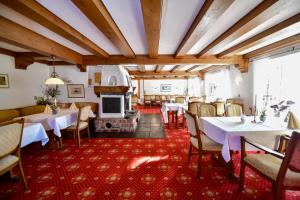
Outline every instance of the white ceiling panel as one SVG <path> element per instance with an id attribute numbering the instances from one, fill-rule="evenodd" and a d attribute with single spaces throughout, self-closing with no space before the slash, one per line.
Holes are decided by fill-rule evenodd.
<path id="1" fill-rule="evenodd" d="M 221 48 L 216 50 L 213 54 L 217 54 L 229 48 L 246 40 L 263 31 L 295 15 L 300 12 L 300 0 L 298 5 L 293 7 L 293 9 L 289 9 L 289 12 L 281 12 L 276 15 L 253 29 L 242 36 L 238 38 L 232 42 Z M 291 31 L 293 29 L 288 29 L 283 32 Z"/>
<path id="2" fill-rule="evenodd" d="M 9 8 L 0 3 L 0 10 L 1 16 L 2 16 L 31 30 L 50 39 L 79 53 L 84 55 L 88 55 L 91 54 L 91 53 L 82 48 L 66 39 L 57 34 L 42 26 L 28 18 Z"/>
<path id="3" fill-rule="evenodd" d="M 157 65 L 145 65 L 146 72 L 147 71 L 154 71 L 155 70 Z"/>
<path id="4" fill-rule="evenodd" d="M 209 30 L 193 47 L 188 53 L 189 54 L 197 54 L 218 37 L 233 25 L 250 11 L 254 8 L 260 3 L 263 1 L 261 0 L 253 0 L 249 1 L 241 0 L 235 0 L 215 24 L 211 25 Z"/>
<path id="5" fill-rule="evenodd" d="M 164 71 L 169 71 L 174 68 L 175 65 L 164 65 L 163 69 L 161 70 Z"/>
<path id="6" fill-rule="evenodd" d="M 140 0 L 102 0 L 117 25 L 128 42 L 135 54 L 148 54 L 144 25 L 143 20 L 143 16 L 141 8 Z"/>
<path id="7" fill-rule="evenodd" d="M 16 52 L 30 52 L 29 50 L 22 48 L 21 48 L 17 46 L 13 45 L 0 41 L 0 47 L 2 48 Z"/>
<path id="8" fill-rule="evenodd" d="M 277 33 L 276 32 L 276 36 L 271 38 L 266 41 L 252 47 L 238 53 L 239 54 L 245 54 L 249 52 L 253 51 L 260 48 L 278 41 L 286 38 L 300 33 L 300 22 L 297 23 L 291 26 L 281 30 Z"/>
<path id="9" fill-rule="evenodd" d="M 177 71 L 184 71 L 194 66 L 196 64 L 188 64 L 190 65 L 186 65 Z"/>
<path id="10" fill-rule="evenodd" d="M 138 70 L 138 66 L 123 66 L 130 71 L 134 71 Z"/>
<path id="11" fill-rule="evenodd" d="M 191 72 L 195 71 L 199 71 L 206 68 L 210 67 L 212 65 L 199 65 L 198 67 L 192 70 L 191 71 Z"/>
<path id="12" fill-rule="evenodd" d="M 159 49 L 159 54 L 174 54 L 177 48 L 187 32 L 202 6 L 205 0 L 187 0 L 189 1 L 181 0 L 164 0 L 163 3 L 162 19 L 161 26 L 160 38 Z"/>
<path id="13" fill-rule="evenodd" d="M 104 34 L 100 31 L 98 29 L 76 6 L 69 0 L 55 0 L 55 4 L 53 1 L 45 0 L 37 0 L 38 2 L 50 11 L 67 23 L 86 37 L 90 39 L 92 41 L 97 45 L 103 49 L 109 54 L 113 55 L 117 55 L 121 54 L 120 52 Z"/>

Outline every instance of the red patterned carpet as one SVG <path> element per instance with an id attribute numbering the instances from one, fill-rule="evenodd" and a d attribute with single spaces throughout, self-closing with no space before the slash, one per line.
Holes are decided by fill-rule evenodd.
<path id="1" fill-rule="evenodd" d="M 23 149 L 23 165 L 30 190 L 26 192 L 18 181 L 0 182 L 0 199 L 83 199 L 121 199 L 125 200 L 138 199 L 163 199 L 167 200 L 178 199 L 202 199 L 206 200 L 231 199 L 272 199 L 271 185 L 249 170 L 246 176 L 246 189 L 241 193 L 237 192 L 238 183 L 225 177 L 225 173 L 222 169 L 208 168 L 211 164 L 208 156 L 204 157 L 206 167 L 200 179 L 195 178 L 197 167 L 195 158 L 190 163 L 187 161 L 189 138 L 185 129 L 166 129 L 166 139 L 105 139 L 101 138 L 83 139 L 81 149 L 75 147 L 73 140 L 64 140 L 65 150 L 41 150 L 36 144 Z M 300 199 L 300 192 L 286 192 L 286 198 L 290 200 Z M 145 113 L 159 113 L 159 108 L 147 109 L 140 109 Z M 234 162 L 238 164 L 238 157 Z"/>

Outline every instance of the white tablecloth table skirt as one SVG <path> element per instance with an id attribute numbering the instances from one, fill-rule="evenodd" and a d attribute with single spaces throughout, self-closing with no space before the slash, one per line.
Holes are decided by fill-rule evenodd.
<path id="1" fill-rule="evenodd" d="M 241 148 L 240 140 L 241 136 L 245 136 L 245 137 L 271 149 L 277 148 L 279 140 L 280 135 L 291 133 L 288 129 L 275 122 L 271 123 L 270 122 L 262 123 L 251 123 L 252 117 L 246 117 L 245 123 L 241 123 L 240 117 L 203 117 L 199 118 L 199 122 L 200 130 L 204 132 L 207 136 L 216 142 L 223 145 L 222 151 L 222 155 L 225 161 L 227 162 L 231 161 L 230 150 L 240 150 Z M 247 150 L 256 150 L 258 149 L 248 146 L 247 145 Z"/>
<path id="2" fill-rule="evenodd" d="M 21 147 L 24 147 L 34 142 L 38 142 L 40 141 L 43 146 L 49 141 L 49 139 L 43 126 L 41 123 L 25 123 L 24 126 L 22 138 L 21 145 Z"/>
<path id="3" fill-rule="evenodd" d="M 187 110 L 187 106 L 183 105 L 185 104 L 173 103 L 163 103 L 161 110 L 163 117 L 165 123 L 168 123 L 168 111 L 177 111 L 177 115 L 179 116 L 183 114 L 185 110 L 186 108 Z"/>

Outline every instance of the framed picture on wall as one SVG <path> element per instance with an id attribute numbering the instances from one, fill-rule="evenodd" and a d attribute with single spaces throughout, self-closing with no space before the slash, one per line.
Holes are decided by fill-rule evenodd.
<path id="1" fill-rule="evenodd" d="M 171 92 L 172 86 L 171 84 L 161 84 L 160 87 L 160 92 Z"/>
<path id="2" fill-rule="evenodd" d="M 84 84 L 67 84 L 68 96 L 68 98 L 85 98 L 85 93 Z"/>
<path id="3" fill-rule="evenodd" d="M 8 74 L 0 74 L 0 88 L 9 88 L 9 83 Z"/>

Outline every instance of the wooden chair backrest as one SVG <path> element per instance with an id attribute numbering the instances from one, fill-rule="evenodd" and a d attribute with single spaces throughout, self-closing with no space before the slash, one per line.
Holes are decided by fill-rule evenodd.
<path id="1" fill-rule="evenodd" d="M 199 117 L 212 117 L 217 116 L 217 111 L 216 106 L 215 106 L 211 104 L 204 103 L 200 105 L 200 113 Z"/>
<path id="2" fill-rule="evenodd" d="M 150 95 L 144 95 L 144 99 L 147 101 L 150 101 L 151 100 Z"/>
<path id="3" fill-rule="evenodd" d="M 20 149 L 21 142 L 22 138 L 24 123 L 24 119 L 22 118 L 23 119 L 9 121 L 7 122 L 0 123 L 0 159 L 6 156 L 15 152 Z"/>
<path id="4" fill-rule="evenodd" d="M 230 104 L 226 106 L 226 116 L 241 116 L 243 113 L 243 105 L 237 104 Z"/>
<path id="5" fill-rule="evenodd" d="M 184 103 L 185 99 L 185 97 L 175 97 L 175 102 L 178 103 Z"/>
<path id="6" fill-rule="evenodd" d="M 196 115 L 199 116 L 200 112 L 200 105 L 204 103 L 201 102 L 189 102 L 188 105 L 188 111 L 191 112 L 191 113 Z"/>
<path id="7" fill-rule="evenodd" d="M 155 99 L 156 101 L 160 101 L 161 99 L 161 97 L 157 95 L 156 94 Z"/>
<path id="8" fill-rule="evenodd" d="M 198 143 L 199 149 L 202 149 L 202 145 L 201 138 L 200 136 L 201 132 L 199 128 L 198 118 L 197 115 L 190 113 L 192 112 L 186 111 L 185 113 L 185 117 L 187 122 L 187 126 L 190 136 L 191 137 L 196 138 L 198 139 Z"/>

